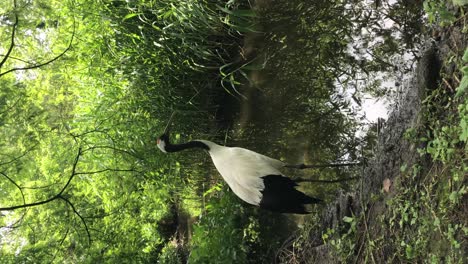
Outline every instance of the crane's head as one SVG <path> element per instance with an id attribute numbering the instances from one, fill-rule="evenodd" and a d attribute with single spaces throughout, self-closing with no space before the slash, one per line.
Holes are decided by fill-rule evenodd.
<path id="1" fill-rule="evenodd" d="M 170 144 L 169 141 L 169 135 L 170 127 L 175 113 L 174 111 L 171 115 L 169 120 L 163 133 L 157 140 L 157 145 L 160 150 L 165 153 L 167 152 L 166 147 L 166 146 Z"/>
<path id="2" fill-rule="evenodd" d="M 165 153 L 167 152 L 165 148 L 169 141 L 169 135 L 165 133 L 164 134 L 160 136 L 157 140 L 157 145 L 160 150 Z"/>

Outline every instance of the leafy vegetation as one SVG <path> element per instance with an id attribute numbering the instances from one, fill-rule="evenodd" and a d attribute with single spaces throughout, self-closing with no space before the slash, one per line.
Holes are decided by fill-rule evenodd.
<path id="1" fill-rule="evenodd" d="M 272 263 L 277 251 L 296 227 L 296 219 L 263 211 L 245 204 L 233 195 L 218 176 L 206 153 L 190 152 L 168 156 L 159 152 L 154 143 L 171 113 L 177 112 L 173 140 L 183 141 L 198 137 L 246 147 L 291 162 L 321 163 L 354 160 L 368 154 L 369 144 L 355 135 L 362 117 L 355 112 L 365 94 L 389 94 L 388 90 L 379 87 L 385 72 L 394 71 L 405 51 L 417 47 L 421 9 L 406 12 L 404 2 L 386 6 L 386 12 L 370 12 L 364 0 L 351 5 L 341 1 L 278 1 L 271 5 L 240 0 L 139 1 L 101 0 L 46 1 L 8 0 L 0 6 L 0 256 L 1 263 L 114 263 L 118 262 L 153 263 Z M 450 174 L 451 181 L 441 184 L 436 177 L 426 177 L 422 185 L 429 189 L 420 195 L 421 203 L 437 202 L 433 209 L 417 211 L 419 217 L 439 230 L 442 241 L 449 242 L 455 258 L 463 246 L 459 233 L 467 228 L 462 223 L 450 221 L 466 190 L 463 184 L 464 167 L 460 147 L 466 140 L 466 75 L 446 105 L 456 115 L 436 124 L 437 114 L 432 108 L 448 96 L 438 88 L 427 101 L 428 120 L 434 120 L 434 126 L 426 136 L 427 148 L 420 151 L 443 163 L 432 170 Z M 395 213 L 385 220 L 394 227 L 411 225 L 415 213 L 401 203 L 414 193 L 408 191 L 389 204 Z M 399 258 L 418 259 L 419 248 L 428 249 L 428 240 L 411 242 L 402 230 L 391 229 L 395 237 L 405 242 L 397 252 Z M 317 179 L 339 179 L 353 174 L 353 170 L 323 169 L 295 175 Z M 347 218 L 352 228 L 336 245 L 338 251 L 347 260 L 352 237 L 357 235 L 359 218 Z M 346 183 L 304 187 L 309 193 L 331 200 L 336 190 L 349 187 Z M 440 2 L 429 1 L 426 10 L 435 19 L 446 19 Z M 389 15 L 395 23 L 391 29 L 374 22 Z M 454 59 L 465 76 L 466 66 L 459 57 Z M 328 235 L 331 242 L 338 233 L 330 230 Z M 428 220 L 433 213 L 438 216 L 438 222 Z M 404 43 L 404 49 L 398 49 L 397 43 Z M 429 191 L 441 194 L 434 198 Z"/>
<path id="2" fill-rule="evenodd" d="M 1 8 L 2 19 L 1 104 L 2 157 L 1 162 L 1 248 L 2 262 L 110 262 L 123 261 L 154 262 L 177 227 L 177 212 L 174 208 L 190 203 L 180 201 L 197 196 L 198 182 L 201 173 L 196 164 L 192 171 L 181 171 L 181 164 L 164 156 L 155 155 L 155 138 L 164 125 L 164 118 L 177 107 L 184 118 L 191 111 L 196 112 L 181 130 L 198 123 L 199 132 L 208 131 L 211 122 L 199 122 L 210 116 L 207 112 L 213 104 L 204 105 L 217 91 L 210 91 L 199 97 L 192 87 L 205 87 L 213 81 L 206 74 L 215 76 L 216 70 L 196 65 L 210 63 L 219 68 L 227 55 L 216 43 L 227 43 L 234 46 L 236 42 L 220 40 L 238 37 L 221 20 L 227 15 L 214 4 L 205 7 L 219 12 L 203 10 L 204 16 L 194 16 L 193 11 L 206 5 L 202 2 L 164 2 L 165 6 L 132 6 L 124 2 L 72 1 L 64 4 L 60 1 L 10 1 Z M 213 28 L 183 17 L 187 14 L 214 24 Z M 198 46 L 193 45 L 208 35 L 214 40 Z M 219 55 L 203 56 L 207 52 L 212 52 L 216 45 Z M 197 202 L 190 210 L 200 212 L 201 203 Z M 174 42 L 158 44 L 158 40 Z M 183 20 L 194 22 L 191 26 Z M 206 35 L 199 34 L 204 28 Z"/>
<path id="3" fill-rule="evenodd" d="M 406 131 L 404 138 L 412 143 L 421 158 L 415 163 L 402 162 L 400 173 L 393 181 L 384 182 L 381 193 L 373 194 L 368 201 L 361 201 L 359 207 L 363 209 L 358 213 L 343 217 L 342 223 L 335 228 L 321 232 L 325 246 L 329 247 L 332 260 L 347 263 L 380 263 L 384 262 L 425 263 L 463 263 L 466 258 L 466 237 L 468 230 L 467 224 L 466 197 L 467 190 L 466 181 L 467 168 L 466 106 L 466 70 L 468 51 L 465 46 L 457 46 L 457 40 L 452 40 L 448 53 L 442 65 L 439 82 L 431 91 L 429 86 L 427 96 L 423 101 L 423 105 L 418 124 Z M 443 1 L 426 1 L 424 5 L 429 21 L 445 30 L 453 28 L 466 32 L 466 23 L 463 17 L 456 17 L 449 10 Z M 318 228 L 311 221 L 300 234 L 307 234 L 297 238 L 292 247 L 297 256 L 308 255 L 301 252 L 314 251 L 317 245 L 310 237 Z M 292 257 L 286 262 L 297 263 Z"/>

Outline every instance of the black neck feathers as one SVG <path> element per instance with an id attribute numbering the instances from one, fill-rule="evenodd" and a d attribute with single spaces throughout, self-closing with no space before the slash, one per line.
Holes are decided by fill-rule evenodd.
<path id="1" fill-rule="evenodd" d="M 187 149 L 194 148 L 199 148 L 204 149 L 208 151 L 210 150 L 209 146 L 204 143 L 200 141 L 190 141 L 190 142 L 179 144 L 171 144 L 168 142 L 166 142 L 165 150 L 168 152 L 175 152 Z"/>

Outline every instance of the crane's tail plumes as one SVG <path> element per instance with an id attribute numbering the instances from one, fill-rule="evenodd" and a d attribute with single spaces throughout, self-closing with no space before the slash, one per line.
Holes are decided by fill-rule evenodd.
<path id="1" fill-rule="evenodd" d="M 260 203 L 260 207 L 273 211 L 284 213 L 306 214 L 310 212 L 305 209 L 305 204 L 312 204 L 319 203 L 323 200 L 311 197 L 301 192 L 296 189 L 297 183 L 290 179 L 281 175 L 269 175 L 262 177 L 265 186 L 262 192 L 262 198 Z"/>

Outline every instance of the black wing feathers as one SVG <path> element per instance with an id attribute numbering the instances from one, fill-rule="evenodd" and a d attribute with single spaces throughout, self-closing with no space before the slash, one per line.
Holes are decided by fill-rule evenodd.
<path id="1" fill-rule="evenodd" d="M 306 195 L 296 189 L 297 183 L 290 179 L 281 175 L 269 175 L 262 177 L 265 187 L 262 193 L 262 199 L 260 203 L 260 207 L 269 210 L 284 213 L 289 213 L 306 214 L 311 212 L 306 211 L 304 205 L 307 204 L 319 203 L 321 200 Z"/>

